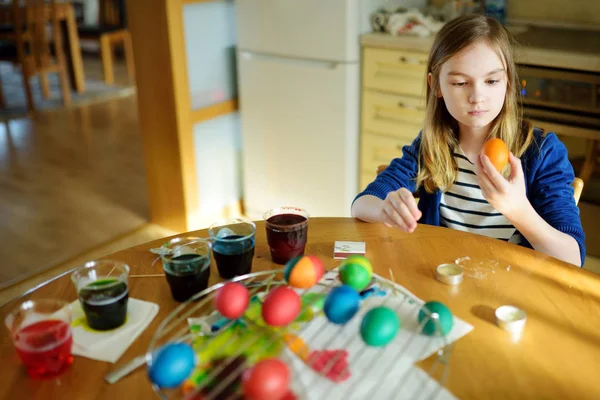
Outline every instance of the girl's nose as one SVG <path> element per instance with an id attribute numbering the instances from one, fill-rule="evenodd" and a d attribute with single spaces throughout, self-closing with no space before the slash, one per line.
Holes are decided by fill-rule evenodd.
<path id="1" fill-rule="evenodd" d="M 474 86 L 469 95 L 468 101 L 472 104 L 477 104 L 482 102 L 485 100 L 485 96 L 482 89 L 479 85 L 475 85 L 477 86 Z"/>

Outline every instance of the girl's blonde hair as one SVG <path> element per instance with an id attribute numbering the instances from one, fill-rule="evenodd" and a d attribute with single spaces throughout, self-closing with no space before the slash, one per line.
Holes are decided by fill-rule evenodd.
<path id="1" fill-rule="evenodd" d="M 427 70 L 431 75 L 431 84 L 427 85 L 426 102 L 426 113 L 420 146 L 419 171 L 416 180 L 416 187 L 423 186 L 427 192 L 431 193 L 438 189 L 446 190 L 455 182 L 458 168 L 451 151 L 458 145 L 458 123 L 447 110 L 443 99 L 437 96 L 439 89 L 439 75 L 443 64 L 460 51 L 470 45 L 482 40 L 488 43 L 497 53 L 506 65 L 507 89 L 503 107 L 499 114 L 491 123 L 489 138 L 500 138 L 505 142 L 508 148 L 515 156 L 520 157 L 533 141 L 532 127 L 522 119 L 522 111 L 518 89 L 518 78 L 512 52 L 514 39 L 502 25 L 492 18 L 481 15 L 474 14 L 459 17 L 446 23 L 437 34 L 429 55 Z M 505 178 L 511 172 L 508 166 L 502 171 Z"/>

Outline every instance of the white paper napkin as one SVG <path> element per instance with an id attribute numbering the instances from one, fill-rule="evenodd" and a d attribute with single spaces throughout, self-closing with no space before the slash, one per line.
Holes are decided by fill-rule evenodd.
<path id="1" fill-rule="evenodd" d="M 129 298 L 128 302 L 127 321 L 118 328 L 108 331 L 97 331 L 90 328 L 87 324 L 84 313 L 81 307 L 79 300 L 75 301 L 70 305 L 73 314 L 73 354 L 83 356 L 92 359 L 114 363 L 118 360 L 131 344 L 144 330 L 154 318 L 158 312 L 159 308 L 157 304 L 140 300 L 139 299 Z"/>

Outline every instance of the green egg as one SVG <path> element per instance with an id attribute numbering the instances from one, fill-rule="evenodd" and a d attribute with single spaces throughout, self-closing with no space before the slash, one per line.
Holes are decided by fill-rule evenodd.
<path id="1" fill-rule="evenodd" d="M 435 335 L 438 330 L 437 325 L 439 325 L 439 330 L 442 336 L 444 336 L 450 332 L 453 326 L 453 316 L 448 307 L 441 303 L 436 301 L 426 302 L 419 312 L 418 319 L 420 325 L 424 319 L 428 320 L 423 327 L 422 332 L 427 335 Z M 434 319 L 429 317 L 429 315 L 435 316 L 435 313 L 437 317 L 438 324 L 435 323 Z M 429 309 L 430 314 L 427 313 L 423 308 Z"/>
<path id="2" fill-rule="evenodd" d="M 346 258 L 346 259 L 342 261 L 341 265 L 354 264 L 362 265 L 365 268 L 370 272 L 368 273 L 372 273 L 372 265 L 368 258 L 362 255 L 351 255 Z"/>
<path id="3" fill-rule="evenodd" d="M 381 307 L 376 307 L 367 312 L 363 318 L 360 329 L 361 336 L 365 343 L 370 346 L 379 347 L 384 346 L 390 342 L 396 335 L 400 327 L 400 321 L 395 312 L 388 308 L 383 306 Z"/>
<path id="4" fill-rule="evenodd" d="M 343 283 L 351 287 L 358 292 L 364 290 L 369 284 L 371 280 L 372 275 L 370 271 L 361 264 L 345 264 L 341 266 L 340 271 L 340 278 Z"/>

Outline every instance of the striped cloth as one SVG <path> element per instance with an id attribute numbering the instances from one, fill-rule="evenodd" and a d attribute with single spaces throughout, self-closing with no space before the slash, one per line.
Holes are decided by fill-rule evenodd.
<path id="1" fill-rule="evenodd" d="M 440 207 L 440 225 L 458 230 L 470 232 L 514 243 L 519 243 L 521 237 L 509 220 L 496 210 L 485 200 L 477 183 L 474 164 L 469 161 L 462 151 L 459 146 L 453 154 L 455 160 L 458 166 L 458 172 L 456 181 L 446 192 L 442 192 Z"/>

